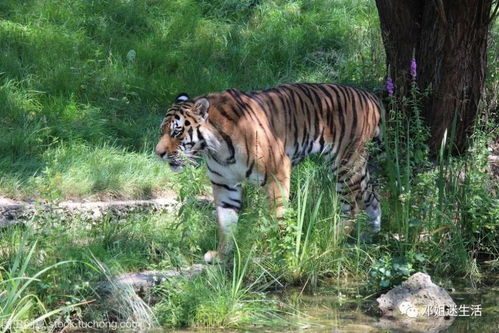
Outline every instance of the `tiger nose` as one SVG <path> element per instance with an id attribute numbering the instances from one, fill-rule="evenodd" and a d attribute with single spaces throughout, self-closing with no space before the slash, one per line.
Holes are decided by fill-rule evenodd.
<path id="1" fill-rule="evenodd" d="M 167 154 L 165 150 L 162 150 L 158 148 L 156 148 L 155 151 L 156 155 L 157 154 L 162 160 L 166 154 Z"/>

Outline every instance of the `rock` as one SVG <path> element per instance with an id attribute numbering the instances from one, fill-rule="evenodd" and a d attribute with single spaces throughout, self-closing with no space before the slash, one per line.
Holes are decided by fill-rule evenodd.
<path id="1" fill-rule="evenodd" d="M 148 271 L 127 273 L 117 276 L 111 278 L 106 281 L 102 281 L 98 286 L 98 290 L 102 292 L 108 292 L 113 289 L 123 287 L 132 289 L 139 294 L 145 294 L 150 291 L 150 289 L 158 285 L 167 280 L 171 280 L 172 278 L 183 277 L 191 279 L 199 275 L 204 272 L 207 266 L 202 264 L 194 264 L 190 267 L 161 271 Z"/>
<path id="2" fill-rule="evenodd" d="M 456 309 L 456 305 L 446 290 L 438 286 L 432 282 L 430 276 L 424 273 L 418 272 L 413 275 L 400 285 L 394 288 L 385 294 L 381 295 L 377 300 L 379 308 L 383 314 L 379 326 L 388 329 L 397 329 L 402 331 L 421 332 L 437 332 L 451 325 L 455 318 L 449 315 L 449 309 Z"/>
<path id="3" fill-rule="evenodd" d="M 177 210 L 180 204 L 175 197 L 156 198 L 155 199 L 101 202 L 74 202 L 48 203 L 31 204 L 29 203 L 11 203 L 4 200 L 0 200 L 0 229 L 6 227 L 31 220 L 35 215 L 52 214 L 66 218 L 77 217 L 83 218 L 92 221 L 96 221 L 101 219 L 107 215 L 119 217 L 135 212 L 148 211 L 173 211 Z"/>
<path id="4" fill-rule="evenodd" d="M 0 205 L 12 205 L 17 204 L 17 202 L 9 198 L 3 197 L 5 196 L 0 195 Z"/>
<path id="5" fill-rule="evenodd" d="M 387 293 L 380 296 L 377 300 L 380 309 L 384 315 L 396 316 L 403 315 L 413 318 L 418 317 L 439 316 L 443 314 L 451 308 L 456 308 L 456 305 L 446 290 L 434 284 L 431 280 L 430 276 L 424 273 L 418 272 L 413 275 L 400 285 L 394 288 Z"/>
<path id="6" fill-rule="evenodd" d="M 155 293 L 154 288 L 163 282 L 181 278 L 191 279 L 201 274 L 206 270 L 208 266 L 200 264 L 195 264 L 188 267 L 162 271 L 152 271 L 132 272 L 114 276 L 106 274 L 106 280 L 98 282 L 94 289 L 97 300 L 93 305 L 97 312 L 103 313 L 114 321 L 121 323 L 129 322 L 134 324 L 133 328 L 143 328 L 140 330 L 134 330 L 132 331 L 145 332 L 144 328 L 151 328 L 158 325 L 151 307 L 161 299 L 161 294 Z M 101 267 L 105 271 L 106 267 Z"/>

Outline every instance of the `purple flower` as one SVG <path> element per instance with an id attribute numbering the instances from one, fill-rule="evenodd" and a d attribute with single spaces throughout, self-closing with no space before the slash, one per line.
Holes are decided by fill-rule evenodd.
<path id="1" fill-rule="evenodd" d="M 391 77 L 388 77 L 386 81 L 386 87 L 388 94 L 390 97 L 393 96 L 394 92 L 394 84 Z"/>
<path id="2" fill-rule="evenodd" d="M 411 59 L 410 68 L 410 74 L 413 79 L 415 79 L 417 75 L 417 66 L 415 58 L 413 58 Z"/>

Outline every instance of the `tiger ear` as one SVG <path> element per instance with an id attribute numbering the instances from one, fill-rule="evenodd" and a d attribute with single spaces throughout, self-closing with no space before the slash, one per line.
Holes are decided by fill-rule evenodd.
<path id="1" fill-rule="evenodd" d="M 205 98 L 200 98 L 202 99 L 199 99 L 195 102 L 194 107 L 195 112 L 199 115 L 204 119 L 206 119 L 208 115 L 208 110 L 210 105 L 209 101 Z"/>
<path id="2" fill-rule="evenodd" d="M 184 102 L 190 99 L 190 98 L 187 93 L 182 93 L 178 95 L 175 99 L 174 103 Z"/>

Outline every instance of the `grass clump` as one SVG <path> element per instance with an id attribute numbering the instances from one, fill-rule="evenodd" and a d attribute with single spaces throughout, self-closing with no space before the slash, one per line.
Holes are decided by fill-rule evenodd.
<path id="1" fill-rule="evenodd" d="M 328 174 L 327 165 L 322 165 L 312 161 L 307 161 L 295 171 L 292 186 L 292 196 L 284 221 L 277 222 L 270 218 L 268 222 L 270 229 L 261 231 L 269 234 L 263 237 L 271 257 L 268 260 L 270 267 L 277 268 L 276 275 L 281 275 L 290 283 L 311 283 L 316 285 L 318 276 L 323 275 L 326 262 L 335 263 L 333 257 L 340 248 L 346 238 L 339 225 L 338 203 L 334 190 L 335 186 L 334 177 Z M 326 268 L 327 271 L 334 271 L 334 264 Z M 278 267 L 285 267 L 284 271 L 279 272 Z M 322 185 L 318 186 L 318 180 Z"/>
<path id="2" fill-rule="evenodd" d="M 169 281 L 163 284 L 157 291 L 162 300 L 154 307 L 161 325 L 168 327 L 224 327 L 231 328 L 277 324 L 284 325 L 282 314 L 278 307 L 278 302 L 267 298 L 259 289 L 258 285 L 264 272 L 252 282 L 246 282 L 249 265 L 252 259 L 252 252 L 248 253 L 244 259 L 236 245 L 236 249 L 233 266 L 228 269 L 218 265 L 209 267 L 202 276 L 192 279 L 185 279 Z"/>
<path id="3" fill-rule="evenodd" d="M 53 324 L 59 327 L 68 327 L 87 322 L 126 322 L 127 318 L 140 327 L 155 326 L 155 318 L 149 307 L 132 289 L 111 283 L 113 299 L 103 304 L 98 286 L 104 281 L 112 281 L 111 277 L 125 272 L 147 270 L 166 270 L 187 266 L 201 259 L 206 249 L 200 248 L 198 241 L 207 236 L 207 243 L 213 240 L 205 234 L 211 229 L 211 234 L 215 235 L 215 226 L 211 224 L 183 223 L 181 217 L 166 213 L 151 214 L 135 213 L 119 217 L 107 216 L 94 220 L 79 216 L 67 217 L 53 211 L 36 215 L 31 224 L 1 230 L 0 244 L 2 273 L 0 283 L 5 287 L 5 292 L 0 293 L 0 303 L 3 314 L 1 319 L 6 321 L 12 316 L 16 321 L 23 320 L 23 324 L 42 324 L 48 327 Z M 22 249 L 28 245 L 37 243 L 27 251 Z M 86 304 L 77 308 L 69 306 L 73 304 Z"/>
<path id="4" fill-rule="evenodd" d="M 22 238 L 17 248 L 12 262 L 6 270 L 0 267 L 0 285 L 2 290 L 0 293 L 0 322 L 1 332 L 20 331 L 43 328 L 45 321 L 54 316 L 62 312 L 68 312 L 76 306 L 82 304 L 76 304 L 68 305 L 48 310 L 37 294 L 31 292 L 30 288 L 33 283 L 40 282 L 42 278 L 46 278 L 47 272 L 54 269 L 59 266 L 71 263 L 71 261 L 62 261 L 42 268 L 31 276 L 28 275 L 28 267 L 33 257 L 37 245 L 36 242 L 27 249 L 26 239 Z"/>

